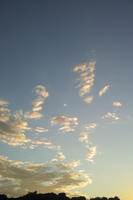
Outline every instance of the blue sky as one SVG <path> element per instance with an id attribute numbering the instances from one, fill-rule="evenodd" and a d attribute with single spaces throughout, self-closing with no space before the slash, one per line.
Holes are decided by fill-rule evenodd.
<path id="1" fill-rule="evenodd" d="M 133 1 L 107 1 L 103 0 L 99 1 L 76 0 L 70 1 L 60 0 L 54 1 L 30 0 L 26 1 L 8 0 L 1 1 L 0 12 L 0 23 L 1 27 L 0 36 L 0 122 L 0 144 L 1 154 L 0 161 L 4 169 L 1 173 L 0 184 L 0 191 L 4 192 L 9 195 L 20 195 L 30 191 L 38 190 L 40 192 L 54 192 L 67 191 L 68 194 L 80 194 L 92 196 L 120 196 L 122 200 L 131 200 L 133 196 L 132 187 L 132 171 L 133 163 L 132 154 L 133 150 L 132 143 L 132 123 L 133 119 L 132 104 L 132 87 L 133 61 L 132 57 L 133 51 L 133 32 L 132 19 Z M 31 181 L 34 182 L 34 187 L 29 186 Z M 49 168 L 51 173 L 49 178 Z"/>

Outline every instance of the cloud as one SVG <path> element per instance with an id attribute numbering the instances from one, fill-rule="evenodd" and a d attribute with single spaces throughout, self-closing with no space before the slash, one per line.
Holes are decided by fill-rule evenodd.
<path id="1" fill-rule="evenodd" d="M 37 109 L 39 107 L 40 108 L 40 105 L 44 104 L 44 100 L 40 98 L 36 99 L 32 103 L 33 106 L 35 106 L 33 107 L 34 110 L 36 108 Z M 35 108 L 34 108 L 35 107 Z M 37 107 L 37 108 L 36 108 Z"/>
<path id="2" fill-rule="evenodd" d="M 34 89 L 34 92 L 41 97 L 43 97 L 45 100 L 49 95 L 49 94 L 45 87 L 46 86 L 41 85 L 37 85 Z"/>
<path id="3" fill-rule="evenodd" d="M 122 106 L 122 102 L 116 101 L 117 102 L 113 102 L 112 105 L 116 107 L 121 107 Z"/>
<path id="4" fill-rule="evenodd" d="M 66 158 L 64 154 L 61 152 L 57 152 L 58 161 L 59 160 L 64 160 Z"/>
<path id="5" fill-rule="evenodd" d="M 91 180 L 89 176 L 84 172 L 78 171 L 79 170 L 74 170 L 74 168 L 70 167 L 64 167 L 60 165 L 52 165 L 49 163 L 41 163 L 43 164 L 35 163 L 26 163 L 9 160 L 6 158 L 1 156 L 0 159 L 0 186 L 3 193 L 5 193 L 10 196 L 19 196 L 27 193 L 28 192 L 33 192 L 37 190 L 37 191 L 41 193 L 56 192 L 54 193 L 63 192 L 69 192 L 73 189 L 84 187 L 91 183 Z M 68 163 L 68 166 L 69 166 L 73 165 Z"/>
<path id="6" fill-rule="evenodd" d="M 25 112 L 24 117 L 28 119 L 39 119 L 43 117 L 43 114 L 38 112 L 32 111 L 34 112 Z"/>
<path id="7" fill-rule="evenodd" d="M 79 84 L 78 87 L 80 88 L 79 90 L 79 94 L 81 97 L 85 97 L 84 96 L 89 94 L 90 93 L 92 88 L 94 84 L 94 80 L 95 76 L 94 72 L 95 68 L 96 61 L 94 61 L 92 62 L 86 63 L 81 65 L 75 66 L 73 69 L 74 72 L 78 72 L 79 73 L 79 77 L 78 80 Z M 85 103 L 86 101 L 88 104 L 87 99 L 88 98 L 84 98 L 86 99 Z M 91 102 L 93 100 L 92 98 Z M 91 103 L 90 101 L 89 103 Z M 89 99 L 88 100 L 89 102 Z"/>
<path id="8" fill-rule="evenodd" d="M 87 144 L 90 142 L 89 136 L 92 132 L 95 128 L 96 129 L 97 126 L 96 123 L 87 123 L 89 124 L 85 124 L 83 127 L 83 130 L 81 132 L 79 136 L 79 141 Z"/>
<path id="9" fill-rule="evenodd" d="M 63 116 L 57 116 L 52 118 L 51 120 L 51 124 L 52 126 L 57 125 L 59 124 L 60 126 L 59 130 L 63 132 L 68 132 L 75 131 L 76 128 L 78 124 L 78 119 L 74 117 L 69 117 L 65 116 L 61 115 Z"/>
<path id="10" fill-rule="evenodd" d="M 46 99 L 48 98 L 49 94 L 50 93 L 46 90 L 45 86 L 41 85 L 37 85 L 33 90 L 33 92 L 37 95 L 36 99 L 32 102 L 33 108 L 32 107 L 32 112 L 29 113 L 33 113 L 34 117 L 36 113 L 36 112 L 41 111 L 43 109 L 42 105 L 44 104 Z"/>
<path id="11" fill-rule="evenodd" d="M 48 132 L 48 129 L 46 129 L 41 127 L 37 127 L 36 126 L 35 131 L 39 133 L 43 133 Z"/>
<path id="12" fill-rule="evenodd" d="M 18 111 L 14 114 L 11 114 L 9 109 L 8 108 L 0 107 L 0 141 L 9 145 L 14 146 L 21 146 L 22 148 L 26 148 L 33 149 L 41 145 L 42 146 L 48 149 L 55 150 L 59 150 L 62 148 L 59 146 L 54 144 L 46 138 L 41 139 L 33 137 L 32 135 L 32 139 L 27 137 L 26 134 L 28 131 L 32 131 L 31 127 L 30 127 L 28 122 L 23 119 L 25 114 L 22 110 Z M 49 129 L 40 128 L 42 127 L 37 127 L 35 130 L 40 133 L 49 131 L 47 130 Z M 31 117 L 30 115 L 29 119 L 33 119 L 34 118 L 33 116 Z"/>
<path id="13" fill-rule="evenodd" d="M 0 107 L 0 120 L 1 122 L 5 122 L 9 120 L 10 110 L 9 109 L 4 107 Z"/>
<path id="14" fill-rule="evenodd" d="M 62 105 L 65 107 L 66 107 L 69 105 L 67 104 Z"/>
<path id="15" fill-rule="evenodd" d="M 89 124 L 85 124 L 84 127 L 85 129 L 91 131 L 91 130 L 96 128 L 97 126 L 97 124 L 95 123 L 87 123 Z"/>
<path id="16" fill-rule="evenodd" d="M 57 150 L 57 151 L 61 150 L 61 146 L 53 144 L 51 141 L 46 138 L 41 139 L 43 140 L 34 140 L 30 141 L 31 143 L 31 145 L 29 147 L 32 149 L 36 148 L 36 147 L 41 145 L 48 149 L 53 150 Z"/>
<path id="17" fill-rule="evenodd" d="M 0 100 L 0 106 L 4 106 L 10 104 L 8 102 L 4 100 Z"/>
<path id="18" fill-rule="evenodd" d="M 93 159 L 96 154 L 97 150 L 96 151 L 96 146 L 93 146 L 88 148 L 87 156 L 86 160 L 93 162 Z"/>
<path id="19" fill-rule="evenodd" d="M 105 85 L 99 92 L 99 96 L 102 96 L 109 90 L 110 86 L 111 85 Z"/>
<path id="20" fill-rule="evenodd" d="M 35 112 L 40 111 L 44 108 L 41 106 L 37 107 L 32 108 L 32 111 Z"/>
<path id="21" fill-rule="evenodd" d="M 11 116 L 8 114 L 7 116 L 7 120 L 0 119 L 0 140 L 3 142 L 8 144 L 9 145 L 16 146 L 20 146 L 25 144 L 26 143 L 30 142 L 30 139 L 27 138 L 24 133 L 26 132 L 24 131 L 30 130 L 31 130 L 31 129 L 28 124 L 29 123 L 19 118 L 17 115 Z"/>
<path id="22" fill-rule="evenodd" d="M 83 102 L 90 103 L 93 101 L 93 96 L 89 97 L 87 97 L 83 99 L 85 101 Z"/>
<path id="23" fill-rule="evenodd" d="M 75 161 L 68 163 L 61 163 L 56 165 L 60 167 L 60 168 L 64 168 L 69 169 L 78 167 L 80 165 L 80 161 L 78 160 L 79 161 Z"/>
<path id="24" fill-rule="evenodd" d="M 112 118 L 114 120 L 119 120 L 119 118 L 116 114 L 115 112 L 109 112 L 103 116 L 102 119 L 108 119 Z"/>

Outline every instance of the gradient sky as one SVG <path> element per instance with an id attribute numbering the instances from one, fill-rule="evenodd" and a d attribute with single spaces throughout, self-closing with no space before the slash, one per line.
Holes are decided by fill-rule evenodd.
<path id="1" fill-rule="evenodd" d="M 133 147 L 132 143 L 133 139 L 133 100 L 132 86 L 133 68 L 133 2 L 130 0 L 114 0 L 110 1 L 104 0 L 97 1 L 83 0 L 20 0 L 1 0 L 0 5 L 0 125 L 0 192 L 13 196 L 25 194 L 29 191 L 49 192 L 53 192 L 57 193 L 63 191 L 69 194 L 77 194 L 88 195 L 89 197 L 100 196 L 108 196 L 106 197 L 118 196 L 123 200 L 132 200 L 133 196 L 133 153 Z"/>

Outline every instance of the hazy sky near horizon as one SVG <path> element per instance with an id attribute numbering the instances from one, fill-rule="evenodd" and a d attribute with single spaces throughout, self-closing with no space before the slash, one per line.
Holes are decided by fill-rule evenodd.
<path id="1" fill-rule="evenodd" d="M 96 0 L 92 1 L 88 0 L 44 0 L 24 0 L 20 1 L 14 0 L 2 0 L 0 3 L 0 25 L 1 29 L 0 34 L 0 192 L 10 195 L 21 195 L 29 191 L 50 192 L 60 192 L 64 191 L 70 194 L 78 194 L 93 196 L 118 196 L 123 200 L 132 200 L 133 196 L 132 185 L 133 175 L 132 171 L 133 165 L 133 93 L 132 94 L 133 86 L 132 82 L 133 72 L 133 3 L 131 0 L 101 1 Z"/>

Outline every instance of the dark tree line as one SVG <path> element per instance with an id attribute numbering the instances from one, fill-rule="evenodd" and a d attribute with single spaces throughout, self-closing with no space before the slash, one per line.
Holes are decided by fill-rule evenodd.
<path id="1" fill-rule="evenodd" d="M 75 197 L 69 198 L 71 197 L 67 197 L 65 193 L 61 193 L 57 194 L 53 193 L 40 194 L 36 192 L 31 192 L 23 196 L 15 198 L 9 198 L 4 194 L 0 194 L 0 200 L 85 200 L 87 199 L 83 196 Z M 102 197 L 96 197 L 94 198 L 89 199 L 92 200 L 121 200 L 117 197 L 110 198 Z"/>

